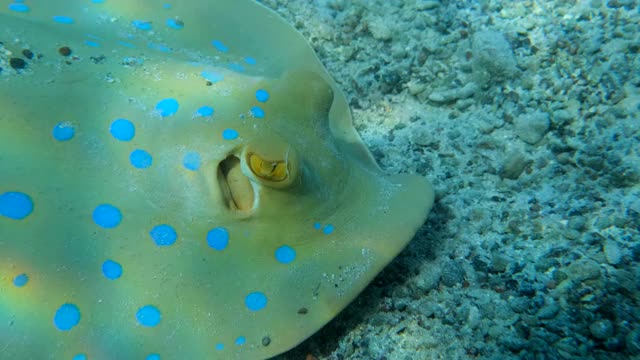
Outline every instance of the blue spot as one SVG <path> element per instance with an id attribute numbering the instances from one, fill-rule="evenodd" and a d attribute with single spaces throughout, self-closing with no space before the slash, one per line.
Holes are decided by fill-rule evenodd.
<path id="1" fill-rule="evenodd" d="M 146 358 L 146 360 L 160 360 L 160 356 L 161 355 L 153 353 L 155 354 L 149 354 Z"/>
<path id="2" fill-rule="evenodd" d="M 269 93 L 266 90 L 260 89 L 256 91 L 256 97 L 257 101 L 261 102 L 265 102 L 268 101 L 269 97 Z"/>
<path id="3" fill-rule="evenodd" d="M 244 336 L 240 336 L 235 340 L 235 344 L 239 346 L 244 345 L 246 342 L 246 338 Z"/>
<path id="4" fill-rule="evenodd" d="M 152 157 L 149 153 L 144 150 L 140 149 L 135 149 L 130 155 L 130 161 L 133 166 L 139 169 L 146 169 L 152 165 Z"/>
<path id="5" fill-rule="evenodd" d="M 247 64 L 251 65 L 255 65 L 257 63 L 256 59 L 255 59 L 251 57 L 245 57 L 244 60 Z"/>
<path id="6" fill-rule="evenodd" d="M 73 18 L 66 16 L 53 16 L 53 20 L 56 22 L 63 24 L 72 24 L 75 22 Z"/>
<path id="7" fill-rule="evenodd" d="M 334 230 L 334 226 L 330 224 L 326 224 L 323 229 L 323 233 L 329 235 L 327 234 L 331 234 Z"/>
<path id="8" fill-rule="evenodd" d="M 235 63 L 232 63 L 227 66 L 232 70 L 238 72 L 244 72 L 245 70 L 243 66 L 239 64 Z"/>
<path id="9" fill-rule="evenodd" d="M 197 171 L 201 165 L 201 159 L 199 153 L 195 152 L 187 152 L 183 158 L 183 166 L 187 169 L 193 171 Z"/>
<path id="10" fill-rule="evenodd" d="M 222 135 L 223 139 L 228 140 L 232 140 L 237 139 L 239 135 L 237 131 L 233 129 L 225 129 L 222 133 Z"/>
<path id="11" fill-rule="evenodd" d="M 150 21 L 137 20 L 133 20 L 135 21 L 132 21 L 132 25 L 136 28 L 140 30 L 150 30 L 152 29 L 152 25 Z"/>
<path id="12" fill-rule="evenodd" d="M 122 267 L 119 263 L 109 259 L 105 261 L 102 265 L 102 271 L 105 277 L 110 280 L 114 280 L 120 278 L 123 272 Z"/>
<path id="13" fill-rule="evenodd" d="M 126 119 L 117 119 L 112 122 L 110 128 L 110 132 L 115 139 L 122 141 L 128 141 L 132 140 L 135 135 L 135 128 L 132 122 Z"/>
<path id="14" fill-rule="evenodd" d="M 205 79 L 213 83 L 219 82 L 220 81 L 224 79 L 223 75 L 213 71 L 201 71 L 201 76 Z"/>
<path id="15" fill-rule="evenodd" d="M 22 220 L 32 213 L 34 205 L 30 196 L 21 192 L 4 192 L 0 197 L 0 215 L 16 220 Z"/>
<path id="16" fill-rule="evenodd" d="M 85 44 L 91 47 L 100 47 L 101 45 L 97 42 L 89 40 L 85 40 Z"/>
<path id="17" fill-rule="evenodd" d="M 219 251 L 223 250 L 227 247 L 229 240 L 229 234 L 226 228 L 222 227 L 216 227 L 208 232 L 207 237 L 207 242 L 210 247 L 214 249 Z"/>
<path id="18" fill-rule="evenodd" d="M 147 327 L 153 327 L 158 325 L 161 319 L 161 314 L 159 310 L 155 306 L 151 305 L 147 305 L 142 307 L 137 311 L 136 316 L 137 319 L 140 324 Z"/>
<path id="19" fill-rule="evenodd" d="M 29 279 L 28 275 L 23 273 L 23 274 L 18 275 L 14 278 L 13 283 L 16 287 L 22 287 L 26 285 Z"/>
<path id="20" fill-rule="evenodd" d="M 184 23 L 183 22 L 176 19 L 171 19 L 171 18 L 166 21 L 167 26 L 174 29 L 181 29 L 184 27 Z"/>
<path id="21" fill-rule="evenodd" d="M 81 316 L 80 312 L 77 306 L 73 304 L 67 303 L 60 306 L 56 312 L 53 319 L 54 324 L 57 329 L 61 331 L 67 331 L 73 328 L 79 323 Z"/>
<path id="22" fill-rule="evenodd" d="M 177 234 L 174 228 L 166 224 L 162 224 L 154 227 L 149 233 L 154 242 L 159 246 L 169 246 L 175 243 L 177 239 Z"/>
<path id="23" fill-rule="evenodd" d="M 119 209 L 109 204 L 102 204 L 97 206 L 93 212 L 93 219 L 96 224 L 101 227 L 106 228 L 113 228 L 119 225 L 122 219 L 122 215 Z"/>
<path id="24" fill-rule="evenodd" d="M 198 115 L 203 116 L 209 116 L 213 115 L 214 111 L 214 110 L 212 107 L 208 106 L 203 106 L 199 108 L 198 107 L 197 113 Z"/>
<path id="25" fill-rule="evenodd" d="M 222 43 L 222 42 L 218 40 L 214 40 L 213 39 L 212 44 L 215 48 L 221 52 L 225 53 L 229 50 L 227 46 Z"/>
<path id="26" fill-rule="evenodd" d="M 104 0 L 92 0 L 93 3 L 103 3 L 106 1 Z"/>
<path id="27" fill-rule="evenodd" d="M 295 258 L 296 257 L 296 253 L 294 249 L 286 245 L 279 247 L 275 252 L 275 257 L 278 261 L 282 263 L 287 264 L 291 263 Z"/>
<path id="28" fill-rule="evenodd" d="M 73 360 L 88 360 L 88 358 L 86 354 L 79 354 L 75 355 L 72 359 Z M 96 0 L 94 0 L 95 3 Z"/>
<path id="29" fill-rule="evenodd" d="M 172 49 L 168 46 L 163 44 L 150 42 L 149 41 L 148 46 L 149 48 L 160 51 L 166 53 L 171 53 L 172 51 Z"/>
<path id="30" fill-rule="evenodd" d="M 265 114 L 264 110 L 262 108 L 255 106 L 256 107 L 252 107 L 250 111 L 251 111 L 252 116 L 256 118 L 264 118 Z"/>
<path id="31" fill-rule="evenodd" d="M 59 141 L 67 141 L 74 137 L 75 131 L 74 127 L 68 122 L 61 122 L 53 127 L 52 134 L 55 139 Z"/>
<path id="32" fill-rule="evenodd" d="M 216 349 L 216 350 L 220 351 L 224 349 L 224 344 L 221 343 L 217 343 L 215 347 Z"/>
<path id="33" fill-rule="evenodd" d="M 322 226 L 321 223 L 317 222 L 313 224 L 314 229 L 319 230 L 320 230 Z"/>
<path id="34" fill-rule="evenodd" d="M 178 101 L 175 99 L 171 98 L 167 98 L 162 100 L 157 104 L 155 109 L 160 112 L 160 116 L 167 117 L 173 115 L 178 111 L 179 105 Z"/>
<path id="35" fill-rule="evenodd" d="M 120 45 L 121 45 L 128 48 L 136 48 L 136 46 L 135 45 L 125 41 L 120 41 L 116 42 Z"/>
<path id="36" fill-rule="evenodd" d="M 249 310 L 254 311 L 258 311 L 264 308 L 267 304 L 267 297 L 261 292 L 253 292 L 246 296 L 245 300 L 245 304 Z"/>
<path id="37" fill-rule="evenodd" d="M 171 9 L 172 5 L 167 3 L 165 3 L 164 5 L 163 3 L 163 8 L 166 9 Z"/>
<path id="38" fill-rule="evenodd" d="M 29 6 L 26 5 L 21 3 L 11 3 L 13 4 L 9 4 L 8 9 L 17 12 L 27 12 L 30 10 Z"/>

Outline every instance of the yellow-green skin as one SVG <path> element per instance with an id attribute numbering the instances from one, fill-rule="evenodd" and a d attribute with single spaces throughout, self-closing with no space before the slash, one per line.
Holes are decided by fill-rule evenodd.
<path id="1" fill-rule="evenodd" d="M 163 359 L 264 359 L 288 350 L 312 334 L 340 312 L 407 243 L 425 219 L 433 201 L 432 189 L 424 178 L 410 175 L 383 175 L 353 128 L 345 99 L 302 38 L 272 12 L 249 0 L 178 1 L 166 10 L 163 1 L 42 1 L 28 1 L 28 13 L 0 8 L 0 40 L 17 57 L 24 46 L 44 57 L 28 61 L 26 69 L 0 76 L 0 196 L 12 192 L 27 194 L 34 208 L 23 220 L 0 215 L 0 359 L 71 359 L 81 354 L 92 360 L 141 359 L 156 353 Z M 294 178 L 288 186 L 279 186 L 253 173 L 244 156 L 252 148 L 265 159 L 288 161 Z M 96 206 L 107 203 L 117 207 L 123 216 L 118 226 L 103 229 L 91 216 Z M 65 303 L 76 305 L 81 314 L 79 322 L 69 330 L 59 330 L 53 317 Z M 231 196 L 219 166 L 230 157 L 240 160 L 240 184 Z M 177 231 L 177 240 L 169 246 L 158 246 L 150 236 L 151 228 L 167 223 Z M 110 134 L 111 123 L 121 117 L 135 124 L 135 138 L 122 142 Z M 224 226 L 230 233 L 227 248 L 214 250 L 206 241 L 209 230 Z M 156 306 L 162 317 L 156 326 L 144 326 L 135 314 L 144 305 Z M 144 149 L 154 157 L 151 166 L 142 170 L 132 166 L 128 157 L 134 149 Z M 69 141 L 56 141 L 51 131 L 59 122 L 68 122 L 76 131 Z M 163 117 L 154 108 L 164 98 L 177 99 L 180 108 L 174 115 Z M 100 268 L 108 258 L 122 264 L 122 276 L 111 281 Z M 244 301 L 251 292 L 262 292 L 268 300 L 263 309 L 251 310 Z M 183 167 L 183 157 L 189 150 L 201 154 L 201 166 L 196 172 Z M 285 244 L 295 250 L 295 259 L 289 263 L 278 262 L 274 251 Z M 243 64 L 244 72 L 229 70 L 228 63 L 241 63 L 245 55 L 256 59 L 256 64 Z M 225 78 L 208 86 L 201 71 L 215 71 Z M 251 200 L 249 209 L 236 209 L 232 200 L 246 195 Z M 131 20 L 151 21 L 150 32 L 133 28 Z M 193 116 L 203 104 L 215 108 L 213 116 Z M 177 30 L 165 25 L 167 18 L 179 19 L 185 27 Z M 74 24 L 60 24 L 51 19 L 59 14 L 73 18 Z M 149 42 L 170 46 L 172 53 L 146 47 Z M 235 129 L 239 136 L 231 140 L 222 139 L 224 129 Z M 16 286 L 13 279 L 20 274 L 29 275 L 26 285 Z M 121 65 L 127 56 L 144 60 L 142 64 Z M 256 105 L 265 111 L 263 119 L 253 116 L 250 109 Z M 210 44 L 218 39 L 230 49 L 223 53 Z M 256 91 L 262 89 L 270 95 L 266 102 L 257 101 Z M 68 58 L 57 53 L 63 45 L 74 51 Z M 86 46 L 84 40 L 99 42 L 101 47 Z M 282 148 L 296 155 L 285 160 Z M 107 57 L 96 65 L 90 57 Z M 121 39 L 137 48 L 118 45 Z"/>

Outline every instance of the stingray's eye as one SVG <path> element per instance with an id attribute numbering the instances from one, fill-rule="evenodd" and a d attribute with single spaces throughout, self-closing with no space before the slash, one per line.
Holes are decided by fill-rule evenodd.
<path id="1" fill-rule="evenodd" d="M 297 178 L 299 173 L 299 161 L 296 151 L 287 143 L 275 141 L 268 142 L 256 141 L 246 147 L 243 154 L 245 165 L 256 180 L 268 186 L 276 188 L 282 188 L 287 187 L 293 183 Z"/>

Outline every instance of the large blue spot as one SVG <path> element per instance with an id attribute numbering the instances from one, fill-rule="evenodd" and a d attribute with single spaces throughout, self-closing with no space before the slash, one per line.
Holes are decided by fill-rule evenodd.
<path id="1" fill-rule="evenodd" d="M 195 171 L 199 169 L 201 165 L 201 161 L 200 154 L 196 152 L 187 152 L 183 158 L 183 166 L 187 169 L 193 171 Z"/>
<path id="2" fill-rule="evenodd" d="M 152 28 L 152 23 L 149 21 L 138 20 L 134 20 L 133 22 L 132 20 L 132 25 L 136 28 L 140 30 L 151 30 Z"/>
<path id="3" fill-rule="evenodd" d="M 21 192 L 7 192 L 0 195 L 0 215 L 16 220 L 22 220 L 31 214 L 33 210 L 33 202 L 29 195 Z"/>
<path id="4" fill-rule="evenodd" d="M 250 109 L 252 116 L 256 118 L 264 118 L 265 114 L 264 110 L 261 108 L 257 106 L 253 107 Z"/>
<path id="5" fill-rule="evenodd" d="M 132 122 L 126 119 L 117 119 L 112 122 L 110 127 L 110 131 L 113 137 L 121 141 L 129 141 L 133 139 L 135 135 L 135 128 Z"/>
<path id="6" fill-rule="evenodd" d="M 122 215 L 119 209 L 109 204 L 102 204 L 97 206 L 93 212 L 93 219 L 96 224 L 101 227 L 106 228 L 113 228 L 119 225 L 122 219 Z"/>
<path id="7" fill-rule="evenodd" d="M 260 89 L 256 91 L 256 99 L 260 102 L 264 102 L 268 101 L 269 97 L 269 93 L 266 90 Z"/>
<path id="8" fill-rule="evenodd" d="M 102 271 L 105 277 L 110 280 L 114 280 L 120 278 L 123 272 L 122 267 L 119 263 L 109 259 L 104 262 L 102 266 Z"/>
<path id="9" fill-rule="evenodd" d="M 255 58 L 251 57 L 245 57 L 244 60 L 247 64 L 252 65 L 258 64 L 257 63 L 257 62 Z"/>
<path id="10" fill-rule="evenodd" d="M 212 107 L 208 106 L 203 106 L 199 108 L 198 107 L 197 114 L 200 116 L 209 116 L 213 115 L 214 111 L 214 110 Z"/>
<path id="11" fill-rule="evenodd" d="M 228 52 L 228 47 L 218 40 L 213 40 L 212 43 L 213 46 L 218 50 L 224 53 Z"/>
<path id="12" fill-rule="evenodd" d="M 75 133 L 75 129 L 70 123 L 66 122 L 60 122 L 54 126 L 53 131 L 52 129 L 52 134 L 55 139 L 59 141 L 65 141 L 69 140 L 73 137 Z"/>
<path id="13" fill-rule="evenodd" d="M 55 313 L 53 321 L 56 328 L 61 331 L 67 331 L 73 328 L 79 323 L 81 316 L 80 312 L 77 306 L 73 304 L 67 303 L 61 306 Z"/>
<path id="14" fill-rule="evenodd" d="M 201 76 L 212 83 L 215 83 L 220 81 L 224 79 L 223 75 L 217 72 L 213 71 L 201 71 Z"/>
<path id="15" fill-rule="evenodd" d="M 181 29 L 184 27 L 184 23 L 177 19 L 171 18 L 166 21 L 167 26 L 174 29 Z"/>
<path id="16" fill-rule="evenodd" d="M 150 235 L 153 241 L 159 246 L 167 246 L 171 245 L 175 243 L 177 239 L 177 234 L 174 228 L 166 224 L 162 224 L 154 227 L 150 232 Z"/>
<path id="17" fill-rule="evenodd" d="M 239 135 L 237 131 L 233 129 L 225 129 L 222 133 L 222 135 L 223 139 L 228 140 L 232 140 L 237 139 Z"/>
<path id="18" fill-rule="evenodd" d="M 8 9 L 17 12 L 27 12 L 31 9 L 26 5 L 21 3 L 11 3 L 13 4 L 9 4 Z"/>
<path id="19" fill-rule="evenodd" d="M 244 336 L 240 336 L 235 340 L 235 344 L 239 346 L 244 345 L 246 342 L 246 338 Z"/>
<path id="20" fill-rule="evenodd" d="M 227 247 L 229 240 L 229 234 L 226 228 L 222 227 L 216 227 L 208 232 L 207 237 L 207 242 L 210 247 L 214 249 L 219 251 L 224 249 Z"/>
<path id="21" fill-rule="evenodd" d="M 332 233 L 334 230 L 334 226 L 330 224 L 326 224 L 328 225 L 325 225 L 322 231 L 323 231 L 323 233 L 328 235 Z"/>
<path id="22" fill-rule="evenodd" d="M 130 163 L 135 167 L 139 169 L 145 169 L 151 166 L 153 160 L 151 155 L 147 151 L 140 149 L 135 149 L 130 155 Z"/>
<path id="23" fill-rule="evenodd" d="M 217 343 L 215 347 L 216 347 L 216 350 L 221 351 L 224 349 L 224 344 L 220 343 Z"/>
<path id="24" fill-rule="evenodd" d="M 146 358 L 146 360 L 160 360 L 160 356 L 161 355 L 153 353 L 155 354 L 149 354 Z"/>
<path id="25" fill-rule="evenodd" d="M 53 20 L 58 23 L 65 24 L 72 24 L 75 22 L 73 18 L 66 16 L 53 16 Z"/>
<path id="26" fill-rule="evenodd" d="M 261 292 L 253 292 L 246 296 L 245 300 L 245 304 L 249 310 L 254 311 L 258 311 L 263 309 L 267 304 L 267 297 Z"/>
<path id="27" fill-rule="evenodd" d="M 22 287 L 26 285 L 29 279 L 28 275 L 23 273 L 23 274 L 18 275 L 14 278 L 13 283 L 16 287 Z"/>
<path id="28" fill-rule="evenodd" d="M 72 359 L 73 360 L 88 360 L 88 358 L 86 354 L 79 354 L 75 355 Z"/>
<path id="29" fill-rule="evenodd" d="M 156 110 L 159 111 L 161 116 L 166 117 L 173 115 L 178 111 L 179 105 L 178 101 L 175 99 L 171 98 L 167 98 L 162 100 L 156 105 Z"/>
<path id="30" fill-rule="evenodd" d="M 137 311 L 136 316 L 137 319 L 140 324 L 147 327 L 153 327 L 158 325 L 161 319 L 161 314 L 159 310 L 155 306 L 151 305 L 147 305 L 142 307 Z"/>
<path id="31" fill-rule="evenodd" d="M 296 256 L 296 251 L 292 248 L 286 245 L 279 247 L 275 252 L 275 256 L 276 260 L 282 263 L 287 264 L 291 263 L 295 258 Z"/>

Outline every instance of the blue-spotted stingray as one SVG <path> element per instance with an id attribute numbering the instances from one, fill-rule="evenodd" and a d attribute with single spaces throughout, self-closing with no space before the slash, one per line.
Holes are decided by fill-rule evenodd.
<path id="1" fill-rule="evenodd" d="M 307 43 L 291 26 L 260 4 L 246 0 L 180 0 L 168 5 L 167 0 L 3 0 L 0 12 L 0 40 L 2 44 L 0 82 L 0 359 L 166 359 L 265 359 L 292 348 L 332 319 L 401 251 L 425 220 L 434 200 L 430 185 L 422 176 L 385 174 L 381 171 L 353 127 L 347 101 Z"/>

